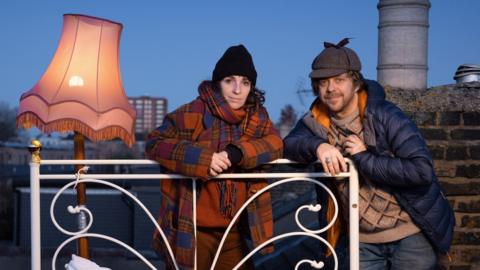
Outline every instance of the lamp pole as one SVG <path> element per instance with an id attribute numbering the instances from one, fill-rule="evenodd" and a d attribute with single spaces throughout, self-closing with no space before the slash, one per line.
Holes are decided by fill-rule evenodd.
<path id="1" fill-rule="evenodd" d="M 84 160 L 85 158 L 84 135 L 76 131 L 74 133 L 74 159 L 79 160 Z M 84 258 L 89 258 L 88 242 L 88 238 L 83 237 L 78 239 L 77 246 L 78 255 Z M 77 196 L 77 205 L 80 206 L 86 205 L 86 187 L 85 183 L 80 183 L 76 186 Z M 78 224 L 80 230 L 85 228 L 87 223 L 86 218 L 86 214 L 81 210 L 78 216 Z M 80 172 L 79 170 L 85 165 L 77 164 L 75 167 L 75 172 Z"/>

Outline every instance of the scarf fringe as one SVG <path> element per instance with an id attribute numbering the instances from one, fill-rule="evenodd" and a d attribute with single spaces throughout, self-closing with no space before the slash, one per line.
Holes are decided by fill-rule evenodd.
<path id="1" fill-rule="evenodd" d="M 236 203 L 237 187 L 233 180 L 226 180 L 224 181 L 219 181 L 218 185 L 220 190 L 220 213 L 225 217 L 230 219 L 234 217 L 234 215 L 236 212 Z"/>

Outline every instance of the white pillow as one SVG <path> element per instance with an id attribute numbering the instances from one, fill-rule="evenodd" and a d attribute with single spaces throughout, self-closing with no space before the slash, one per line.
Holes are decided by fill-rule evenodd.
<path id="1" fill-rule="evenodd" d="M 112 270 L 109 268 L 101 267 L 99 266 L 95 263 L 87 259 L 72 254 L 72 258 L 70 262 L 64 266 L 68 270 Z"/>

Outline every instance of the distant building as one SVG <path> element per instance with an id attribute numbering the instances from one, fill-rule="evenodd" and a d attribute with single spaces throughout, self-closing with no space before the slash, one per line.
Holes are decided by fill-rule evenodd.
<path id="1" fill-rule="evenodd" d="M 167 112 L 167 99 L 162 97 L 157 97 L 141 96 L 139 97 L 129 97 L 129 101 L 132 106 L 136 109 L 137 116 L 136 120 L 135 133 L 139 134 L 143 134 L 154 129 L 162 124 L 164 118 Z"/>
<path id="2" fill-rule="evenodd" d="M 51 159 L 55 160 L 74 159 L 74 149 L 73 140 L 68 138 L 54 137 L 47 135 L 43 135 L 36 138 L 42 143 L 41 156 L 42 159 Z M 0 167 L 6 165 L 23 165 L 27 166 L 32 156 L 28 150 L 28 143 L 10 141 L 8 142 L 0 142 Z M 102 158 L 100 153 L 96 144 L 86 140 L 85 145 L 85 151 L 86 159 L 95 159 Z M 106 146 L 102 146 L 101 150 L 105 150 Z M 6 173 L 0 172 L 0 175 Z"/>

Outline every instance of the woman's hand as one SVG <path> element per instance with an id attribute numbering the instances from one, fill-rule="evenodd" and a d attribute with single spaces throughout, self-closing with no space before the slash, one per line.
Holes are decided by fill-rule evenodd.
<path id="1" fill-rule="evenodd" d="M 317 158 L 322 164 L 324 172 L 332 175 L 336 175 L 342 172 L 347 172 L 347 165 L 344 158 L 338 149 L 331 145 L 327 143 L 323 143 L 318 146 L 316 152 Z"/>
<path id="2" fill-rule="evenodd" d="M 351 135 L 347 137 L 343 145 L 344 148 L 346 152 L 352 156 L 356 154 L 361 152 L 366 151 L 366 147 L 363 141 L 356 135 Z"/>
<path id="3" fill-rule="evenodd" d="M 211 162 L 209 172 L 211 176 L 216 176 L 226 170 L 231 166 L 231 163 L 228 157 L 227 151 L 223 151 L 218 153 L 213 153 Z"/>

